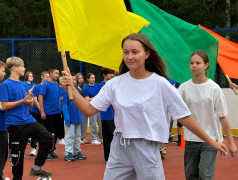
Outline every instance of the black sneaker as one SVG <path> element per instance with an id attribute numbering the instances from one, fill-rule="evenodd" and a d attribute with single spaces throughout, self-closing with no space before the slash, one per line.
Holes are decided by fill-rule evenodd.
<path id="1" fill-rule="evenodd" d="M 52 175 L 53 173 L 52 172 L 48 172 L 44 170 L 40 169 L 38 170 L 34 170 L 32 167 L 31 170 L 29 174 L 31 175 L 29 176 L 46 176 L 47 177 Z"/>
<path id="2" fill-rule="evenodd" d="M 52 154 L 48 154 L 47 158 L 45 159 L 48 160 L 53 160 L 54 158 L 50 155 Z"/>
<path id="3" fill-rule="evenodd" d="M 60 157 L 53 152 L 55 151 L 51 152 L 50 151 L 50 155 L 54 158 L 58 158 L 57 159 Z"/>

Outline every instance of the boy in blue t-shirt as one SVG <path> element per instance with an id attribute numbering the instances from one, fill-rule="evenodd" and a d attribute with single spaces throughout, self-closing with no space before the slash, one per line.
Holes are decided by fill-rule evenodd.
<path id="1" fill-rule="evenodd" d="M 38 98 L 40 106 L 41 118 L 41 119 L 46 120 L 44 124 L 46 129 L 53 135 L 54 139 L 54 147 L 50 153 L 49 154 L 47 158 L 49 160 L 56 158 L 58 158 L 58 154 L 57 156 L 54 151 L 57 147 L 55 145 L 60 133 L 59 130 L 60 130 L 62 125 L 60 123 L 61 116 L 60 99 L 60 89 L 59 85 L 57 81 L 59 77 L 59 70 L 55 68 L 53 68 L 48 70 L 49 74 L 49 80 L 44 83 L 41 88 L 40 93 Z"/>
<path id="2" fill-rule="evenodd" d="M 49 176 L 53 174 L 53 173 L 42 170 L 41 168 L 44 164 L 48 154 L 52 148 L 53 137 L 46 129 L 33 118 L 29 112 L 29 108 L 33 107 L 33 97 L 32 93 L 27 91 L 26 85 L 21 81 L 19 79 L 20 76 L 24 76 L 25 69 L 23 59 L 16 57 L 11 57 L 6 60 L 6 65 L 7 69 L 11 72 L 9 79 L 5 80 L 2 85 L 0 91 L 0 100 L 2 104 L 2 109 L 5 110 L 6 122 L 6 126 L 9 133 L 9 151 L 10 153 L 9 158 L 11 162 L 12 166 L 13 179 L 21 180 L 23 175 L 23 168 L 24 154 L 28 138 L 31 137 L 35 139 L 39 143 L 39 147 L 38 154 L 35 159 L 34 165 L 30 172 L 30 176 Z"/>
<path id="3" fill-rule="evenodd" d="M 110 152 L 110 145 L 112 141 L 113 137 L 113 133 L 115 129 L 114 118 L 114 111 L 112 105 L 110 105 L 107 110 L 108 111 L 102 112 L 104 111 L 100 111 L 100 114 L 102 122 L 102 128 L 103 140 L 104 154 L 104 158 L 107 163 L 108 159 Z M 99 85 L 100 90 L 106 83 L 108 81 L 112 79 L 114 74 L 114 71 L 110 69 L 106 68 L 102 68 L 101 71 L 101 73 L 104 79 Z"/>
<path id="4" fill-rule="evenodd" d="M 0 180 L 3 180 L 2 175 L 3 177 L 3 170 L 5 166 L 8 154 L 8 136 L 6 126 L 5 113 L 6 112 L 2 111 L 1 101 L 0 103 Z M 5 74 L 5 63 L 1 61 L 0 62 L 0 80 L 1 82 L 4 78 Z M 0 85 L 1 87 L 1 83 Z"/>

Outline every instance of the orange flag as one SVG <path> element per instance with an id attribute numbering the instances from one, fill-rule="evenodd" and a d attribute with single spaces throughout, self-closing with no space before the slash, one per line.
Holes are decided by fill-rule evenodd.
<path id="1" fill-rule="evenodd" d="M 238 79 L 238 44 L 228 40 L 227 39 L 208 29 L 200 25 L 199 26 L 208 32 L 212 35 L 219 40 L 218 51 L 217 61 L 220 66 L 222 70 L 225 75 L 227 74 L 230 78 L 233 78 Z"/>

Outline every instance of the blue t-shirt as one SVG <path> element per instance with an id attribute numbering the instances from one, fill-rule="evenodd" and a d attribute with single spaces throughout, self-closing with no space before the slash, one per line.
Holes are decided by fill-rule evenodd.
<path id="1" fill-rule="evenodd" d="M 21 81 L 17 81 L 9 79 L 6 79 L 2 84 L 0 88 L 0 93 L 1 91 L 0 97 L 0 101 L 14 102 L 22 99 L 25 98 L 25 93 L 28 93 L 26 85 Z M 36 121 L 31 115 L 29 112 L 29 108 L 30 109 L 26 104 L 22 104 L 16 107 L 5 111 L 6 121 L 6 127 L 8 127 L 11 125 L 23 125 L 30 124 L 36 122 Z"/>
<path id="2" fill-rule="evenodd" d="M 27 81 L 22 82 L 26 85 L 27 89 L 28 92 L 35 84 L 35 83 L 28 84 Z M 34 86 L 34 88 L 35 88 L 35 87 Z"/>
<path id="3" fill-rule="evenodd" d="M 7 131 L 6 126 L 5 112 L 6 111 L 1 111 L 0 109 L 0 131 Z M 3 83 L 0 83 L 0 88 L 2 84 Z"/>
<path id="4" fill-rule="evenodd" d="M 62 112 L 63 97 L 64 99 L 63 95 L 64 97 L 64 92 L 66 91 L 67 92 L 63 87 L 60 87 L 60 108 Z M 62 97 L 62 98 L 61 99 L 61 97 Z"/>
<path id="5" fill-rule="evenodd" d="M 27 92 L 36 84 L 34 83 L 28 84 L 27 81 L 22 82 L 25 84 L 27 88 Z M 32 111 L 32 108 L 29 109 Z M 34 88 L 35 88 L 35 87 L 34 86 Z M 33 90 L 34 90 L 34 89 L 33 88 Z"/>
<path id="6" fill-rule="evenodd" d="M 172 85 L 174 85 L 174 87 L 178 88 L 180 86 L 180 83 L 179 83 L 171 79 L 169 79 L 169 81 Z M 174 85 L 175 84 L 175 85 Z"/>
<path id="7" fill-rule="evenodd" d="M 87 84 L 84 89 L 83 91 L 84 97 L 88 97 L 91 98 L 97 95 L 100 89 L 99 88 L 99 84 L 95 83 L 93 84 L 95 85 L 91 86 Z"/>
<path id="8" fill-rule="evenodd" d="M 70 124 L 81 124 L 83 123 L 82 118 L 82 114 L 79 110 L 75 105 L 71 99 L 69 99 L 68 94 L 69 93 L 65 90 L 64 89 L 63 99 L 62 106 L 65 105 L 67 105 L 68 110 L 70 119 Z"/>
<path id="9" fill-rule="evenodd" d="M 114 113 L 112 105 L 111 104 L 105 112 L 104 111 L 100 111 L 100 114 L 101 120 L 114 120 Z M 99 84 L 99 88 L 101 89 L 105 84 L 105 82 L 103 81 Z"/>
<path id="10" fill-rule="evenodd" d="M 46 81 L 42 86 L 40 90 L 40 94 L 44 96 L 43 99 L 43 103 L 45 114 L 48 115 L 58 114 L 61 113 L 60 102 L 60 91 L 59 84 L 57 82 L 53 83 Z"/>
<path id="11" fill-rule="evenodd" d="M 41 84 L 39 84 L 35 85 L 35 86 L 32 93 L 33 93 L 34 96 L 37 97 L 37 101 L 38 99 L 38 95 L 39 97 L 40 90 L 42 86 Z M 41 114 L 38 108 L 34 105 L 31 110 L 33 113 L 41 115 L 39 114 Z"/>

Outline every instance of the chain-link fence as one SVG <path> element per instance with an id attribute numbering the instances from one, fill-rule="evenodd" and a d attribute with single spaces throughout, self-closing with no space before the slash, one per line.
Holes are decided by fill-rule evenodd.
<path id="1" fill-rule="evenodd" d="M 5 62 L 8 57 L 15 56 L 20 57 L 24 60 L 26 71 L 32 71 L 34 75 L 34 83 L 41 83 L 40 75 L 42 71 L 45 71 L 53 67 L 57 68 L 61 71 L 63 69 L 61 56 L 57 48 L 56 40 L 53 38 L 45 38 L 43 39 L 0 39 L 0 60 Z M 85 77 L 87 73 L 94 73 L 96 77 L 96 82 L 101 82 L 103 78 L 102 78 L 100 73 L 101 67 L 88 63 L 86 63 L 75 60 L 70 59 L 68 52 L 67 55 L 67 59 L 68 65 L 71 71 L 75 73 L 81 72 Z M 9 77 L 9 71 L 7 71 L 6 77 Z M 23 80 L 23 76 L 22 78 L 21 80 Z"/>
<path id="2" fill-rule="evenodd" d="M 229 28 L 225 29 L 215 29 L 214 31 L 218 34 L 224 37 L 233 42 L 238 43 L 238 28 Z M 228 87 L 228 83 L 225 76 L 222 71 L 218 64 L 217 63 L 216 74 L 215 81 L 221 86 L 219 87 L 225 88 L 223 87 Z M 238 84 L 238 79 L 231 79 L 231 81 L 237 84 Z"/>
<path id="3" fill-rule="evenodd" d="M 33 39 L 0 39 L 0 60 L 5 61 L 8 57 L 15 56 L 21 57 L 25 63 L 26 71 L 32 71 L 34 75 L 34 83 L 41 83 L 40 74 L 41 72 L 53 67 L 57 67 L 60 71 L 63 69 L 62 64 L 61 56 L 57 48 L 56 40 L 53 38 L 43 38 L 39 39 L 35 38 Z M 67 59 L 68 65 L 71 71 L 75 73 L 81 72 L 85 78 L 87 73 L 94 73 L 96 78 L 96 82 L 100 83 L 103 79 L 100 72 L 101 67 L 88 63 L 82 62 L 75 60 L 71 59 L 67 53 Z M 234 30 L 225 29 L 221 31 L 219 30 L 216 32 L 234 42 L 238 43 L 238 28 Z M 223 73 L 217 64 L 216 72 L 216 76 L 215 81 L 222 87 L 228 87 L 228 83 Z M 232 79 L 233 82 L 238 83 L 238 79 Z M 9 77 L 9 71 L 7 71 L 6 77 Z"/>

